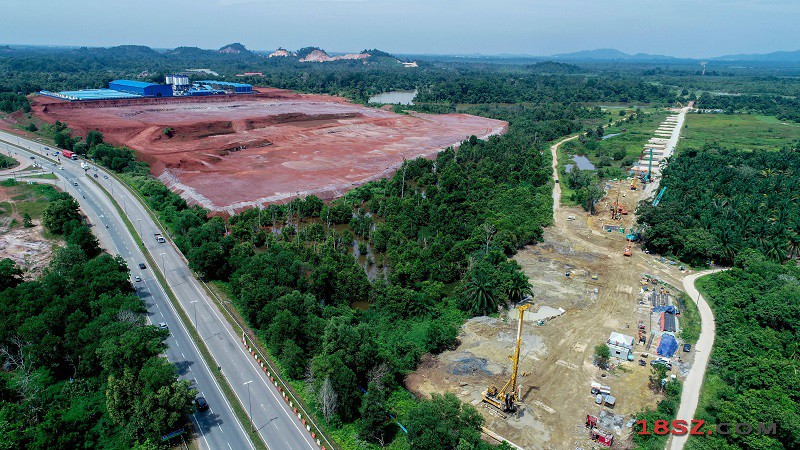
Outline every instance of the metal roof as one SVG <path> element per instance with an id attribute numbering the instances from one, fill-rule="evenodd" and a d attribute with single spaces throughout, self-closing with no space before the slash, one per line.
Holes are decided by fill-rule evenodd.
<path id="1" fill-rule="evenodd" d="M 252 85 L 243 83 L 229 82 L 224 81 L 204 80 L 199 80 L 201 81 L 197 81 L 197 83 L 208 84 L 214 84 L 222 86 L 239 87 L 247 87 L 252 88 Z"/>
<path id="2" fill-rule="evenodd" d="M 116 80 L 110 82 L 116 84 L 124 85 L 132 87 L 143 88 L 151 86 L 157 86 L 157 84 L 137 81 L 120 79 L 121 80 Z"/>
<path id="3" fill-rule="evenodd" d="M 88 89 L 85 90 L 53 92 L 45 91 L 41 91 L 42 94 L 47 96 L 69 100 L 92 100 L 115 99 L 137 98 L 141 95 L 121 92 L 109 89 Z"/>

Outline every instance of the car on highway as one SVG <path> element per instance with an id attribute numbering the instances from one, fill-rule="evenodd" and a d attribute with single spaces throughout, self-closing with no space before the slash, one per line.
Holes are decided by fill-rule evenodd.
<path id="1" fill-rule="evenodd" d="M 143 270 L 146 269 L 146 265 L 143 263 L 139 263 L 138 265 L 139 269 Z"/>
<path id="2" fill-rule="evenodd" d="M 72 182 L 73 186 L 78 186 L 78 182 L 76 181 L 74 181 Z"/>
<path id="3" fill-rule="evenodd" d="M 97 174 L 93 174 L 94 178 L 98 178 L 98 175 Z"/>
<path id="4" fill-rule="evenodd" d="M 168 330 L 168 325 L 164 322 L 160 322 L 158 325 L 159 328 L 164 330 Z"/>
<path id="5" fill-rule="evenodd" d="M 205 411 L 209 409 L 209 406 L 207 402 L 204 397 L 200 396 L 202 397 L 197 397 L 195 400 L 195 404 L 197 408 L 198 411 L 201 412 Z"/>
<path id="6" fill-rule="evenodd" d="M 103 175 L 104 180 L 105 179 L 108 179 L 108 176 L 107 175 Z"/>
<path id="7" fill-rule="evenodd" d="M 30 159 L 33 160 L 36 158 L 34 156 L 30 156 Z"/>
<path id="8" fill-rule="evenodd" d="M 59 168 L 60 170 L 64 170 L 66 169 L 62 166 L 60 166 Z"/>
<path id="9" fill-rule="evenodd" d="M 141 282 L 142 280 L 140 276 L 135 276 L 134 279 L 135 282 Z"/>

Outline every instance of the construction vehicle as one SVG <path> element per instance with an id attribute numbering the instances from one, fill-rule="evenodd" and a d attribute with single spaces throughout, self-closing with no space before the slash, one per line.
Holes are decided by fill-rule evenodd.
<path id="1" fill-rule="evenodd" d="M 621 219 L 621 215 L 626 215 L 629 213 L 628 212 L 622 205 L 617 202 L 614 202 L 611 204 L 612 218 L 616 220 L 620 220 Z"/>
<path id="2" fill-rule="evenodd" d="M 654 200 L 652 204 L 654 205 L 652 206 L 657 206 L 660 202 L 663 196 L 665 191 L 666 191 L 666 187 L 663 187 L 659 193 Z"/>
<path id="3" fill-rule="evenodd" d="M 627 242 L 628 242 L 627 246 L 624 251 L 623 255 L 627 257 L 631 257 L 632 256 L 632 252 L 631 247 L 632 243 L 629 239 Z"/>
<path id="4" fill-rule="evenodd" d="M 633 179 L 630 185 L 630 190 L 637 190 L 637 186 L 636 181 L 637 183 L 637 177 L 634 175 Z"/>
<path id="5" fill-rule="evenodd" d="M 517 307 L 519 314 L 517 335 L 515 353 L 511 358 L 513 366 L 511 378 L 506 383 L 499 391 L 496 386 L 490 386 L 483 394 L 483 401 L 506 413 L 517 411 L 517 401 L 519 400 L 517 390 L 517 380 L 520 352 L 522 340 L 522 332 L 524 312 L 533 305 L 530 303 L 526 303 Z"/>

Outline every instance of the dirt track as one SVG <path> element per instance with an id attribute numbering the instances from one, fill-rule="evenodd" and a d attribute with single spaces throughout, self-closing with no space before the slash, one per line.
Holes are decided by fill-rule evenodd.
<path id="1" fill-rule="evenodd" d="M 144 99 L 91 102 L 67 102 L 39 97 L 32 108 L 37 116 L 49 123 L 59 119 L 84 136 L 91 128 L 101 131 L 109 142 L 134 148 L 150 165 L 152 173 L 190 201 L 214 210 L 230 212 L 263 203 L 284 201 L 295 196 L 314 194 L 326 199 L 338 196 L 355 186 L 390 174 L 406 159 L 433 156 L 440 150 L 473 135 L 483 138 L 507 131 L 507 122 L 462 114 L 432 115 L 414 113 L 406 115 L 350 103 L 342 98 L 319 95 L 298 94 L 275 89 L 261 89 L 261 94 L 196 98 Z"/>

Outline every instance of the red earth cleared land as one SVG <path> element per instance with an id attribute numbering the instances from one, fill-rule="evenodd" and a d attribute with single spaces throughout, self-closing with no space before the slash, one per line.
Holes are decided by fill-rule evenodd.
<path id="1" fill-rule="evenodd" d="M 150 164 L 152 173 L 191 203 L 197 203 L 213 211 L 231 213 L 249 207 L 312 194 L 328 199 L 343 195 L 350 188 L 391 174 L 406 159 L 434 157 L 438 151 L 458 143 L 472 134 L 482 138 L 507 131 L 508 122 L 462 114 L 433 115 L 416 113 L 404 115 L 351 103 L 340 97 L 299 94 L 277 89 L 259 88 L 259 93 L 251 95 L 71 102 L 42 97 L 36 99 L 33 108 L 36 115 L 47 122 L 63 121 L 83 137 L 92 129 L 100 131 L 110 143 L 127 146 L 137 151 L 139 157 Z M 165 128 L 171 128 L 171 137 L 164 133 Z"/>

